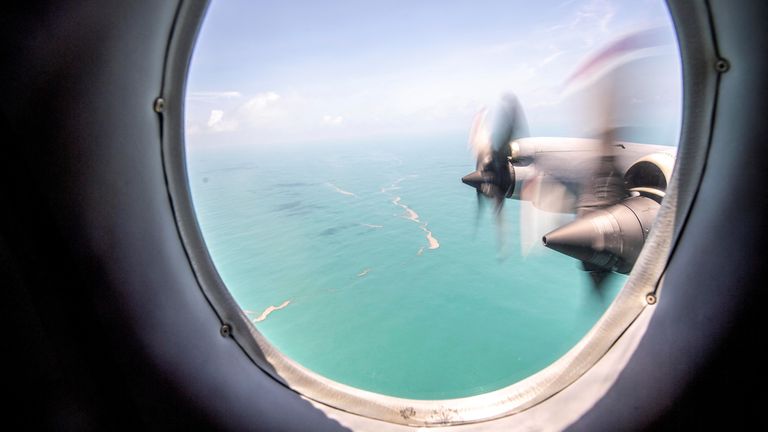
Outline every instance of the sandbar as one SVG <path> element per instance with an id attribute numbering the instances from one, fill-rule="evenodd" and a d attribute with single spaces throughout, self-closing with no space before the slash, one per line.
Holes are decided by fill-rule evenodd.
<path id="1" fill-rule="evenodd" d="M 287 300 L 278 306 L 274 306 L 272 305 L 265 309 L 257 318 L 253 319 L 254 322 L 259 322 L 263 321 L 273 312 L 284 308 L 290 304 L 290 300 Z"/>
<path id="2" fill-rule="evenodd" d="M 427 240 L 429 244 L 429 249 L 431 250 L 439 248 L 440 245 L 437 239 L 434 237 L 432 232 L 426 228 L 427 224 L 426 223 L 421 226 L 422 230 L 427 233 Z"/>
<path id="3" fill-rule="evenodd" d="M 397 196 L 392 201 L 392 203 L 404 209 L 405 213 L 406 213 L 405 218 L 417 223 L 420 223 L 419 216 L 416 212 L 406 205 L 401 203 L 400 204 L 401 197 Z"/>

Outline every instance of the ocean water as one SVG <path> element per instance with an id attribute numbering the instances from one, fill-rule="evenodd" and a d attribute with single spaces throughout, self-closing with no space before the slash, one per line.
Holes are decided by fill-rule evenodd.
<path id="1" fill-rule="evenodd" d="M 541 247 L 524 256 L 520 246 L 520 202 L 507 199 L 505 203 L 503 228 L 497 228 L 488 209 L 478 217 L 474 191 L 459 180 L 475 168 L 463 135 L 424 139 L 275 146 L 191 146 L 187 149 L 189 176 L 195 206 L 204 237 L 222 279 L 254 324 L 279 350 L 311 370 L 345 384 L 388 395 L 418 399 L 444 399 L 475 395 L 508 386 L 546 367 L 573 346 L 596 322 L 627 278 L 616 276 L 602 295 L 596 294 L 576 261 Z"/>

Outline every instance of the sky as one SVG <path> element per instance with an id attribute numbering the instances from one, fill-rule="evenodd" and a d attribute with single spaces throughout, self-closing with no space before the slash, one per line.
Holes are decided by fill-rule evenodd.
<path id="1" fill-rule="evenodd" d="M 670 39 L 668 60 L 645 65 L 636 77 L 649 82 L 644 98 L 655 100 L 653 112 L 646 120 L 663 123 L 669 139 L 675 139 L 680 115 L 680 74 L 669 14 L 662 0 L 456 1 L 267 1 L 212 0 L 194 51 L 187 88 L 186 127 L 188 145 L 221 145 L 234 144 L 260 146 L 320 142 L 467 134 L 474 114 L 506 92 L 515 92 L 523 103 L 533 134 L 578 134 L 581 119 L 573 106 L 563 102 L 563 81 L 604 45 L 634 31 L 660 26 Z"/>

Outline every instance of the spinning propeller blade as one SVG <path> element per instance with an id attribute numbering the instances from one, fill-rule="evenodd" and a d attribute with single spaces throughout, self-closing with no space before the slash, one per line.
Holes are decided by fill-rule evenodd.
<path id="1" fill-rule="evenodd" d="M 513 193 L 515 185 L 515 172 L 508 159 L 511 154 L 510 142 L 520 138 L 530 136 L 525 115 L 519 101 L 515 95 L 506 93 L 492 110 L 484 109 L 476 115 L 470 133 L 469 144 L 476 158 L 476 170 L 462 178 L 462 182 L 476 189 L 478 202 L 478 216 L 483 207 L 482 201 L 486 199 L 493 201 L 493 206 L 497 227 L 501 228 L 504 199 L 508 197 Z M 502 230 L 498 229 L 500 240 L 503 244 Z"/>

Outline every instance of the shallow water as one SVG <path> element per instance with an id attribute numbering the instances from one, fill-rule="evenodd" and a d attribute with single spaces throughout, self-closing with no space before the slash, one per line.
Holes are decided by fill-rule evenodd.
<path id="1" fill-rule="evenodd" d="M 207 245 L 223 280 L 256 326 L 279 350 L 315 372 L 349 385 L 393 396 L 420 399 L 441 399 L 475 395 L 507 386 L 547 366 L 574 345 L 598 319 L 626 278 L 615 276 L 603 296 L 594 293 L 576 261 L 540 247 L 523 257 L 520 245 L 519 201 L 506 200 L 501 244 L 489 210 L 476 219 L 475 191 L 460 182 L 461 176 L 475 169 L 464 136 L 438 139 L 368 143 L 294 145 L 283 147 L 188 147 L 189 176 L 198 217 Z"/>

